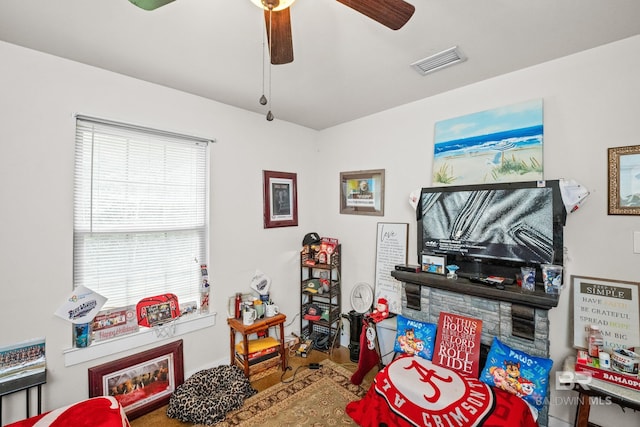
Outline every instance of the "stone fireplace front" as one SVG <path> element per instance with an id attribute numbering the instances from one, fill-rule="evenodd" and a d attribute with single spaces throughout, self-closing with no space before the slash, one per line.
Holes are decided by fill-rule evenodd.
<path id="1" fill-rule="evenodd" d="M 548 310 L 558 305 L 558 296 L 545 293 L 541 285 L 537 285 L 535 293 L 524 291 L 516 285 L 507 285 L 503 290 L 492 286 L 471 282 L 465 278 L 448 279 L 444 276 L 426 273 L 415 273 L 400 271 L 394 271 L 390 274 L 402 283 L 402 314 L 409 318 L 432 323 L 438 323 L 440 312 L 452 313 L 483 320 L 482 336 L 483 354 L 484 358 L 495 336 L 505 344 L 535 356 L 549 358 L 549 323 Z M 548 403 L 538 417 L 539 427 L 546 427 L 548 423 Z"/>

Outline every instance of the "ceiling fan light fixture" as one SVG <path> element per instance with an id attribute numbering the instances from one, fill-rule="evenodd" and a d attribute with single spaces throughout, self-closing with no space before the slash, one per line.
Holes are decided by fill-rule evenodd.
<path id="1" fill-rule="evenodd" d="M 175 0 L 128 0 L 133 4 L 145 10 L 149 11 L 154 10 L 158 8 L 174 1 Z"/>
<path id="2" fill-rule="evenodd" d="M 291 6 L 296 0 L 251 0 L 255 5 L 265 10 L 270 10 L 271 9 L 276 12 L 287 8 Z"/>
<path id="3" fill-rule="evenodd" d="M 449 66 L 465 61 L 467 58 L 459 49 L 457 45 L 453 47 L 410 64 L 417 72 L 423 76 Z"/>

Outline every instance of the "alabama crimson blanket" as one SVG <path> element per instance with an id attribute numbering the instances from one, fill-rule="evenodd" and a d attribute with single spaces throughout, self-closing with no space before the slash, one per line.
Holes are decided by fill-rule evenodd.
<path id="1" fill-rule="evenodd" d="M 115 398 L 104 396 L 92 398 L 33 417 L 7 425 L 6 427 L 113 427 L 131 427 L 122 407 Z"/>
<path id="2" fill-rule="evenodd" d="M 516 396 L 494 388 L 474 378 L 434 364 L 424 358 L 407 356 L 396 359 L 376 375 L 374 383 L 362 400 L 351 402 L 346 406 L 346 411 L 357 424 L 363 427 L 377 427 L 383 423 L 389 426 L 411 426 L 430 427 L 434 426 L 485 427 L 537 427 L 536 423 L 527 404 Z"/>

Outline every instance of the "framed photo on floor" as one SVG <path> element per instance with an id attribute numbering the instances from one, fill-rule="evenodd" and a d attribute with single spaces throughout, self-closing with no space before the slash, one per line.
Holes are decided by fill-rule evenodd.
<path id="1" fill-rule="evenodd" d="M 264 220 L 264 228 L 271 228 L 293 226 L 298 226 L 297 186 L 297 177 L 295 173 L 280 172 L 263 170 L 263 198 L 264 206 L 263 210 Z"/>
<path id="2" fill-rule="evenodd" d="M 89 397 L 106 396 L 114 396 L 123 407 L 128 419 L 131 420 L 168 404 L 170 398 L 176 388 L 184 382 L 183 353 L 183 341 L 179 340 L 168 344 L 91 368 L 89 368 Z"/>

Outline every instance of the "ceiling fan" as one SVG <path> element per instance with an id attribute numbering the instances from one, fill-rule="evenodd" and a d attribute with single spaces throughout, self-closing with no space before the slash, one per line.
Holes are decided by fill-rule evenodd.
<path id="1" fill-rule="evenodd" d="M 268 41 L 270 46 L 271 63 L 275 65 L 293 62 L 293 47 L 289 6 L 296 0 L 250 0 L 255 4 L 264 9 Z M 336 0 L 340 3 L 393 30 L 398 30 L 408 22 L 416 9 L 413 5 L 403 0 Z M 133 4 L 145 10 L 154 10 L 175 0 L 128 0 Z"/>

